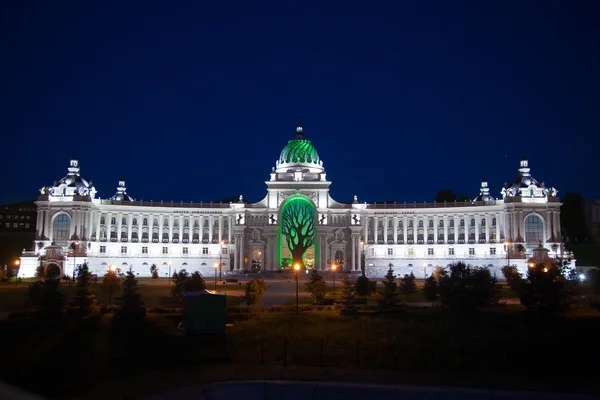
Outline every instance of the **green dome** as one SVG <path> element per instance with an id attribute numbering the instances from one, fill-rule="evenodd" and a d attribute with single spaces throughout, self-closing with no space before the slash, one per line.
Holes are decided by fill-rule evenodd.
<path id="1" fill-rule="evenodd" d="M 311 164 L 319 164 L 320 159 L 316 150 L 308 139 L 296 139 L 289 141 L 287 146 L 283 150 L 280 156 L 279 163 L 282 164 L 304 163 Z"/>

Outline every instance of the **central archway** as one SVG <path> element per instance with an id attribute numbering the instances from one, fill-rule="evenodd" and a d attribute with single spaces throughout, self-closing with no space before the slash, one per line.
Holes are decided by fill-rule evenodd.
<path id="1" fill-rule="evenodd" d="M 312 202 L 304 197 L 298 196 L 289 199 L 281 208 L 280 225 L 281 238 L 280 242 L 283 247 L 284 243 L 283 238 L 284 238 L 291 257 L 287 258 L 281 251 L 282 256 L 281 263 L 282 266 L 298 264 L 303 268 L 307 267 L 310 268 L 314 267 L 315 252 L 314 248 L 315 238 L 316 213 Z"/>

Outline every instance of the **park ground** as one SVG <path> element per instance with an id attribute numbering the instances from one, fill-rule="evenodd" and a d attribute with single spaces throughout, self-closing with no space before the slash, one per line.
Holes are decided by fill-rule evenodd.
<path id="1" fill-rule="evenodd" d="M 250 379 L 316 380 L 437 385 L 597 393 L 600 389 L 594 366 L 600 358 L 600 347 L 595 345 L 600 327 L 600 312 L 579 307 L 557 317 L 526 312 L 519 305 L 505 305 L 468 314 L 448 312 L 435 307 L 407 307 L 393 318 L 384 318 L 365 312 L 353 317 L 342 317 L 333 311 L 277 312 L 260 312 L 255 316 L 238 307 L 228 314 L 229 325 L 224 337 L 184 337 L 175 329 L 181 317 L 179 313 L 150 313 L 145 331 L 125 340 L 112 334 L 110 314 L 102 314 L 80 321 L 68 319 L 59 324 L 45 324 L 26 316 L 0 320 L 0 342 L 3 346 L 2 380 L 50 398 L 135 399 L 169 388 L 205 382 Z M 4 309 L 28 308 L 25 284 L 0 286 L 0 299 Z M 164 283 L 140 284 L 140 290 L 148 307 L 160 306 L 160 297 L 169 296 L 170 286 Z M 295 298 L 295 282 L 283 281 L 269 287 L 286 303 Z M 228 290 L 232 299 L 243 292 L 240 285 L 221 285 L 220 290 Z M 106 305 L 107 295 L 98 285 L 99 302 Z M 413 305 L 420 305 L 419 295 L 414 295 Z M 62 289 L 69 293 L 75 289 L 64 284 Z M 308 299 L 308 294 L 303 290 L 301 299 Z"/>

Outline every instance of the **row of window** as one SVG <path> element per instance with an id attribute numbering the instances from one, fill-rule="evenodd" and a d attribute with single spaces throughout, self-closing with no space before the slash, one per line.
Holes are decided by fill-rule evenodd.
<path id="1" fill-rule="evenodd" d="M 120 253 L 123 254 L 128 254 L 128 246 L 121 246 Z M 202 247 L 201 254 L 205 255 L 209 255 L 209 247 Z M 182 247 L 182 254 L 190 254 L 189 247 Z M 227 255 L 229 249 L 226 247 L 222 247 L 221 250 L 223 255 Z M 169 248 L 165 246 L 162 249 L 162 254 L 169 254 Z M 141 253 L 144 254 L 148 254 L 148 247 L 144 246 L 143 245 Z M 106 253 L 106 246 L 100 246 L 100 253 Z"/>
<path id="2" fill-rule="evenodd" d="M 6 219 L 20 219 L 24 220 L 25 219 L 30 220 L 32 216 L 28 215 L 0 215 L 0 220 L 5 218 Z"/>
<path id="3" fill-rule="evenodd" d="M 132 226 L 137 226 L 138 222 L 137 218 L 133 218 L 131 222 Z M 148 226 L 148 218 L 143 218 L 142 222 L 142 226 Z M 127 226 L 127 218 L 123 217 L 121 223 L 121 225 Z M 106 221 L 103 215 L 100 219 L 100 224 L 104 226 Z M 152 226 L 159 226 L 159 220 L 155 218 L 153 222 Z M 178 227 L 180 222 L 176 219 L 172 222 L 174 227 Z M 112 225 L 116 225 L 116 218 L 112 216 L 110 223 Z M 169 220 L 164 218 L 163 222 L 163 226 L 169 226 Z M 185 227 L 189 227 L 189 220 L 185 218 L 183 225 Z M 194 227 L 199 227 L 199 221 L 195 219 L 194 223 Z M 204 227 L 208 227 L 209 220 L 205 220 Z M 215 227 L 218 223 L 218 220 L 215 221 Z"/>
<path id="4" fill-rule="evenodd" d="M 427 253 L 428 256 L 434 256 L 435 254 L 435 249 L 433 248 L 428 248 Z M 410 257 L 415 255 L 414 248 L 409 248 L 407 253 Z M 455 249 L 453 248 L 448 248 L 448 255 L 453 256 L 455 255 Z M 496 248 L 494 247 L 490 247 L 489 254 L 492 255 L 496 255 Z M 476 252 L 474 247 L 470 247 L 469 250 L 469 255 L 476 255 Z M 392 256 L 394 255 L 393 248 L 388 248 L 387 256 Z"/>
<path id="5" fill-rule="evenodd" d="M 12 228 L 29 228 L 30 226 L 30 224 L 28 223 L 12 223 Z M 11 223 L 5 223 L 5 227 L 7 228 L 11 228 Z"/>
<path id="6" fill-rule="evenodd" d="M 429 219 L 428 224 L 429 229 L 434 227 L 434 221 Z M 465 227 L 465 221 L 466 220 L 462 219 L 458 222 L 460 227 Z M 408 227 L 411 228 L 415 226 L 413 220 L 408 220 Z M 449 219 L 449 227 L 454 227 L 455 225 L 454 219 Z M 424 228 L 423 220 L 418 220 L 418 228 Z M 470 226 L 475 227 L 476 225 L 476 221 L 474 218 L 470 220 Z M 486 226 L 486 219 L 482 217 L 480 226 Z M 492 218 L 491 225 L 496 227 L 496 218 Z M 444 228 L 444 220 L 440 220 L 438 226 Z M 403 221 L 399 220 L 398 223 L 398 227 L 401 228 L 403 227 Z M 383 228 L 383 222 L 379 220 L 378 228 Z M 389 221 L 388 228 L 393 228 L 393 221 Z"/>

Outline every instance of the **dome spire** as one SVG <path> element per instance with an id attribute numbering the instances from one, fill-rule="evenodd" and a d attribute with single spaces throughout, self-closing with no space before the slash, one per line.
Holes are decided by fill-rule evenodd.
<path id="1" fill-rule="evenodd" d="M 304 138 L 303 128 L 301 123 L 300 121 L 297 125 L 296 130 L 296 139 L 299 140 L 303 140 Z"/>

